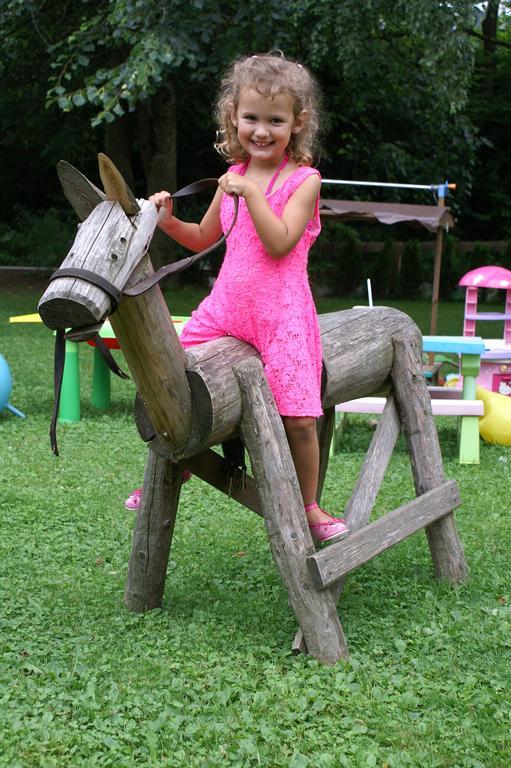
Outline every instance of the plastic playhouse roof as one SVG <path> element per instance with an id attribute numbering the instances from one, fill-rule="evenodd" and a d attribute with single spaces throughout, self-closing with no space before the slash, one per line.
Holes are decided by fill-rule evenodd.
<path id="1" fill-rule="evenodd" d="M 497 266 L 484 266 L 472 270 L 465 274 L 459 281 L 459 286 L 474 286 L 480 288 L 511 289 L 511 270 Z"/>
<path id="2" fill-rule="evenodd" d="M 392 203 L 362 202 L 361 201 L 320 199 L 320 213 L 324 216 L 330 216 L 347 221 L 359 220 L 369 222 L 378 222 L 389 225 L 400 223 L 405 223 L 417 227 L 422 226 L 435 233 L 440 227 L 454 226 L 454 220 L 448 208 L 442 206 L 412 205 Z"/>

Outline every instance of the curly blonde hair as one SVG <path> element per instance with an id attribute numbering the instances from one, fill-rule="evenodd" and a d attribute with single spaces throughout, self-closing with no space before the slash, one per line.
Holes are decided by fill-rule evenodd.
<path id="1" fill-rule="evenodd" d="M 291 159 L 301 166 L 308 166 L 313 163 L 317 149 L 321 97 L 318 84 L 306 67 L 273 52 L 265 54 L 240 58 L 231 64 L 223 77 L 216 105 L 215 116 L 218 127 L 215 149 L 230 162 L 244 162 L 249 156 L 239 142 L 236 129 L 231 120 L 232 112 L 237 110 L 240 96 L 243 89 L 252 89 L 264 96 L 271 98 L 283 93 L 290 95 L 293 101 L 293 108 L 295 119 L 305 110 L 306 116 L 302 130 L 292 134 L 286 151 Z"/>

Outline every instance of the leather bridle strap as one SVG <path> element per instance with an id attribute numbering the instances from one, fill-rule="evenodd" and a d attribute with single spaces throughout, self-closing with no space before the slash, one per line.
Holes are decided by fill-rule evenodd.
<path id="1" fill-rule="evenodd" d="M 104 341 L 98 333 L 94 338 L 93 341 L 111 372 L 118 376 L 120 378 L 126 380 L 130 378 L 119 366 Z"/>
<path id="2" fill-rule="evenodd" d="M 56 279 L 66 277 L 75 277 L 95 285 L 100 288 L 109 295 L 112 303 L 112 307 L 110 314 L 114 312 L 122 298 L 122 293 L 110 282 L 101 276 L 89 270 L 81 268 L 69 268 L 57 269 L 49 278 L 50 282 Z"/>
<path id="3" fill-rule="evenodd" d="M 232 222 L 226 233 L 221 236 L 219 240 L 204 250 L 185 258 L 162 267 L 158 270 L 129 288 L 125 288 L 122 292 L 106 279 L 88 270 L 80 268 L 64 268 L 56 270 L 50 277 L 50 282 L 61 277 L 75 277 L 86 281 L 102 289 L 110 296 L 112 303 L 110 314 L 114 312 L 123 296 L 135 297 L 142 294 L 166 277 L 172 274 L 176 274 L 190 267 L 197 261 L 212 252 L 226 241 L 236 222 L 238 213 L 239 203 L 238 195 L 234 195 L 234 213 Z M 218 187 L 218 180 L 214 178 L 205 178 L 182 188 L 171 195 L 172 199 L 188 196 L 205 190 Z"/>
<path id="4" fill-rule="evenodd" d="M 173 263 L 166 265 L 144 279 L 129 288 L 125 288 L 122 292 L 122 296 L 134 297 L 142 294 L 166 277 L 172 274 L 176 274 L 190 267 L 197 261 L 210 253 L 225 242 L 227 238 L 230 234 L 236 222 L 238 213 L 239 201 L 238 196 L 234 196 L 234 212 L 233 219 L 226 233 L 217 241 L 212 245 L 205 249 L 197 253 Z M 178 196 L 177 192 L 173 197 Z M 181 193 L 185 190 L 180 190 Z M 191 195 L 191 192 L 186 193 Z"/>
<path id="5" fill-rule="evenodd" d="M 50 426 L 50 440 L 52 452 L 59 457 L 57 438 L 57 423 L 61 394 L 65 362 L 65 350 L 66 338 L 64 329 L 58 329 L 56 333 L 54 360 L 54 402 Z M 118 365 L 104 341 L 99 334 L 94 338 L 94 342 L 108 367 L 114 374 L 123 379 L 129 379 L 129 377 Z"/>
<path id="6" fill-rule="evenodd" d="M 60 399 L 63 377 L 65 358 L 65 332 L 63 328 L 56 331 L 56 336 L 54 358 L 54 402 L 50 427 L 50 439 L 52 452 L 57 456 L 59 456 L 56 433 L 57 421 Z"/>

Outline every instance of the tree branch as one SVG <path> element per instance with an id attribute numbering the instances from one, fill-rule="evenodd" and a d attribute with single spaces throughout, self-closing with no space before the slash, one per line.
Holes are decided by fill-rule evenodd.
<path id="1" fill-rule="evenodd" d="M 485 41 L 504 48 L 511 49 L 511 44 L 507 42 L 500 40 L 496 38 L 490 38 L 487 36 L 474 30 L 467 28 L 463 30 L 467 35 L 475 37 L 480 40 Z"/>

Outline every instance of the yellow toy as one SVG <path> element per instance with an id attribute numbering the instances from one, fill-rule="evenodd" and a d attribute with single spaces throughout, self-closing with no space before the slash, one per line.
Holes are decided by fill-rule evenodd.
<path id="1" fill-rule="evenodd" d="M 484 416 L 480 418 L 479 427 L 481 437 L 487 442 L 507 446 L 511 446 L 511 398 L 507 396 L 494 392 L 479 386 L 476 386 L 476 397 L 484 402 Z"/>

